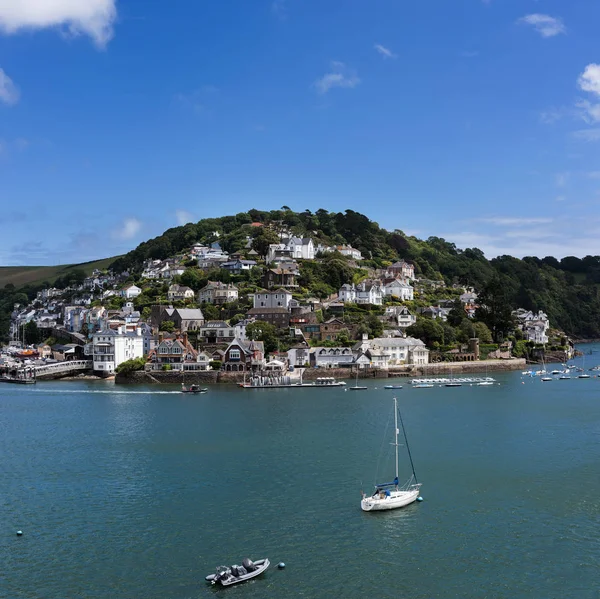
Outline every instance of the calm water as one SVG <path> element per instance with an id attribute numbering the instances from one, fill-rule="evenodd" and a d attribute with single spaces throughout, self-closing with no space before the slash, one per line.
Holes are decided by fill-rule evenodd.
<path id="1" fill-rule="evenodd" d="M 115 388 L 111 383 L 42 383 L 33 388 L 0 386 L 0 596 L 12 599 L 123 598 L 131 599 L 238 598 L 443 598 L 598 597 L 600 545 L 600 378 L 543 383 L 514 374 L 499 375 L 500 386 L 383 390 L 381 381 L 367 383 L 370 391 L 248 391 L 214 386 L 207 395 L 190 397 L 158 387 Z M 375 515 L 360 512 L 360 488 L 370 489 L 378 466 L 384 480 L 393 473 L 384 432 L 391 416 L 393 392 L 399 399 L 425 501 L 400 510 Z M 219 564 L 239 563 L 244 556 L 287 562 L 286 570 L 271 569 L 263 578 L 229 589 L 208 588 L 202 579 Z M 600 353 L 586 356 L 586 368 L 600 363 Z"/>

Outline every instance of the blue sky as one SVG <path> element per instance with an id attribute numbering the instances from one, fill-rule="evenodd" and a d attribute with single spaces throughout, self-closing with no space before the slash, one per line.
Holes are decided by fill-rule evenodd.
<path id="1" fill-rule="evenodd" d="M 155 0 L 0 0 L 0 265 L 79 262 L 119 254 L 177 224 L 257 208 L 359 210 L 389 229 L 397 228 L 420 237 L 442 236 L 462 247 L 479 247 L 489 255 L 600 255 L 600 51 L 597 40 L 600 4 L 591 0 L 568 3 L 556 0 L 432 0 L 423 3 L 386 0 L 178 0 L 172 3 Z"/>

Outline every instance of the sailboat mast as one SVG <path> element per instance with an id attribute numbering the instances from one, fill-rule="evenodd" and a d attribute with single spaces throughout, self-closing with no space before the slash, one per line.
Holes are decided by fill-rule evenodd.
<path id="1" fill-rule="evenodd" d="M 402 426 L 403 432 L 408 454 L 410 460 L 412 471 L 415 481 L 415 483 L 419 483 L 418 482 L 411 453 L 406 433 L 401 414 L 400 415 L 400 421 Z M 396 408 L 396 413 L 399 414 L 399 412 Z M 398 432 L 398 429 L 396 429 L 396 432 Z"/>
<path id="2" fill-rule="evenodd" d="M 397 481 L 399 474 L 398 451 L 398 417 L 397 398 L 394 398 L 395 414 L 395 448 L 396 452 L 395 459 L 395 475 Z"/>

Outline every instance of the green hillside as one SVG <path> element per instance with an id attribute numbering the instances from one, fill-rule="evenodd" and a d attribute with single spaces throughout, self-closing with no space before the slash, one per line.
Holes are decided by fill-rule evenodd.
<path id="1" fill-rule="evenodd" d="M 78 264 L 50 266 L 30 266 L 0 267 L 0 288 L 4 288 L 7 284 L 11 284 L 18 288 L 28 285 L 36 286 L 43 282 L 47 282 L 51 284 L 59 277 L 69 273 L 76 269 L 83 270 L 88 276 L 95 269 L 104 270 L 118 257 L 113 257 L 95 261 Z"/>

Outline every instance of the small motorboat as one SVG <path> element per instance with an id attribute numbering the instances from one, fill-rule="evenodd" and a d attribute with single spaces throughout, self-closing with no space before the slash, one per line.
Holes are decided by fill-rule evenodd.
<path id="1" fill-rule="evenodd" d="M 197 385 L 193 384 L 187 387 L 183 384 L 182 385 L 181 393 L 185 393 L 202 394 L 207 392 L 209 390 L 206 388 L 202 388 Z"/>
<path id="2" fill-rule="evenodd" d="M 385 384 L 384 389 L 392 390 L 393 389 L 402 389 L 402 385 L 386 385 Z"/>
<path id="3" fill-rule="evenodd" d="M 413 385 L 413 388 L 433 388 L 434 386 L 433 384 L 425 383 L 419 383 Z"/>
<path id="4" fill-rule="evenodd" d="M 542 383 L 543 382 L 548 382 L 554 380 L 552 377 L 545 376 L 541 378 Z"/>
<path id="5" fill-rule="evenodd" d="M 260 575 L 268 569 L 270 562 L 268 558 L 258 560 L 254 562 L 247 558 L 243 558 L 241 567 L 237 565 L 227 566 L 221 566 L 217 567 L 216 572 L 205 577 L 206 581 L 212 584 L 220 584 L 223 586 L 228 586 L 245 581 Z"/>

